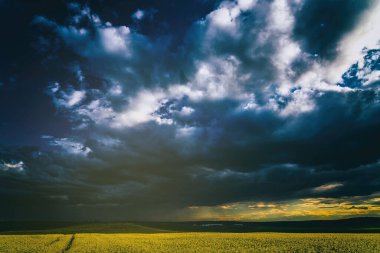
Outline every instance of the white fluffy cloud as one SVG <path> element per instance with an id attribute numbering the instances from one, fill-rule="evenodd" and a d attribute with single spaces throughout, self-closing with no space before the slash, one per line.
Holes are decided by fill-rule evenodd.
<path id="1" fill-rule="evenodd" d="M 75 155 L 86 156 L 92 152 L 92 150 L 81 143 L 70 138 L 56 138 L 49 136 L 44 136 L 43 139 L 47 139 L 50 146 L 56 146 L 60 148 L 69 154 Z"/>
<path id="2" fill-rule="evenodd" d="M 128 55 L 128 37 L 130 33 L 130 29 L 125 26 L 121 26 L 116 28 L 114 27 L 107 27 L 100 29 L 99 28 L 99 33 L 101 40 L 103 46 L 106 52 L 113 53 L 121 53 L 127 55 Z"/>
<path id="3" fill-rule="evenodd" d="M 64 91 L 60 90 L 60 84 L 56 82 L 49 86 L 49 91 L 51 95 L 53 98 L 55 104 L 59 107 L 70 108 L 77 105 L 82 102 L 85 98 L 86 94 L 86 91 L 82 90 L 74 90 L 74 89 L 70 87 L 67 91 Z"/>
<path id="4" fill-rule="evenodd" d="M 23 172 L 25 167 L 25 165 L 23 161 L 17 161 L 19 162 L 14 161 L 10 162 L 6 163 L 8 162 L 1 161 L 0 164 L 0 168 L 1 170 L 6 172 L 9 171 Z"/>
<path id="5" fill-rule="evenodd" d="M 163 108 L 165 101 L 180 101 L 187 97 L 191 103 L 229 99 L 239 102 L 241 110 L 263 111 L 268 110 L 276 113 L 282 117 L 289 117 L 312 111 L 316 108 L 315 99 L 327 91 L 342 92 L 350 92 L 352 88 L 338 86 L 331 78 L 331 69 L 338 76 L 343 74 L 348 67 L 360 58 L 358 53 L 363 47 L 376 45 L 376 16 L 378 5 L 364 16 L 358 27 L 341 41 L 337 59 L 329 64 L 315 60 L 314 56 L 303 51 L 300 42 L 293 37 L 296 11 L 303 6 L 301 1 L 279 0 L 264 4 L 253 0 L 240 0 L 236 2 L 223 1 L 218 8 L 207 15 L 204 20 L 196 23 L 191 31 L 198 36 L 195 42 L 199 50 L 194 51 L 190 60 L 191 67 L 184 65 L 186 81 L 181 83 L 176 79 L 171 78 L 178 69 L 173 70 L 164 68 L 156 72 L 161 63 L 150 62 L 143 65 L 148 68 L 150 78 L 146 78 L 146 70 L 142 70 L 142 59 L 157 59 L 156 52 L 165 52 L 165 46 L 154 42 L 123 25 L 115 26 L 102 20 L 88 9 L 78 11 L 77 18 L 90 17 L 98 37 L 93 40 L 89 40 L 89 30 L 75 26 L 65 26 L 54 24 L 44 19 L 43 22 L 55 27 L 64 41 L 75 50 L 80 50 L 82 55 L 92 60 L 93 55 L 102 56 L 96 60 L 110 61 L 109 57 L 127 57 L 130 61 L 119 66 L 117 72 L 107 73 L 100 78 L 108 78 L 113 85 L 106 85 L 103 91 L 64 89 L 57 85 L 50 87 L 57 106 L 69 109 L 79 119 L 81 126 L 86 127 L 91 122 L 116 128 L 133 127 L 150 122 L 168 125 L 176 124 L 175 115 L 189 115 L 198 109 L 187 105 L 181 105 L 177 114 L 170 113 L 162 116 L 159 111 Z M 302 60 L 308 67 L 300 74 L 294 68 L 294 64 Z M 132 15 L 136 19 L 144 18 L 144 11 L 138 10 Z M 379 79 L 375 71 L 366 76 L 369 81 Z M 101 74 L 108 66 L 100 65 L 96 65 Z M 338 68 L 332 67 L 342 61 L 346 62 L 343 67 Z M 124 99 L 118 100 L 116 108 L 114 100 L 122 95 Z M 147 79 L 144 85 L 133 85 Z M 163 79 L 166 85 L 159 87 Z M 255 13 L 246 17 L 246 12 Z M 256 16 L 265 19 L 255 20 Z M 225 51 L 218 51 L 224 47 Z"/>
<path id="6" fill-rule="evenodd" d="M 242 11 L 246 11 L 252 9 L 255 5 L 257 1 L 255 0 L 238 0 L 237 2 L 239 7 Z"/>
<path id="7" fill-rule="evenodd" d="M 138 20 L 142 20 L 145 16 L 145 12 L 142 10 L 138 9 L 137 11 L 132 14 L 132 18 Z"/>
<path id="8" fill-rule="evenodd" d="M 159 107 L 160 100 L 164 98 L 164 94 L 161 92 L 141 91 L 137 96 L 133 98 L 129 101 L 129 105 L 126 110 L 121 112 L 117 117 L 115 122 L 116 126 L 124 127 L 128 127 L 133 126 L 151 121 L 155 119 L 154 113 Z"/>

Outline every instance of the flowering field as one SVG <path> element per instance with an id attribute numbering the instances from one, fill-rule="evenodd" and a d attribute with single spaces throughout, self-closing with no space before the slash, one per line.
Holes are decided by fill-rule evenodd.
<path id="1" fill-rule="evenodd" d="M 43 235 L 0 235 L 0 252 L 76 252 L 80 253 L 85 252 L 347 252 L 380 252 L 380 234 L 355 234 L 303 233 L 160 233 L 156 234 L 86 234 L 64 235 L 57 234 Z"/>

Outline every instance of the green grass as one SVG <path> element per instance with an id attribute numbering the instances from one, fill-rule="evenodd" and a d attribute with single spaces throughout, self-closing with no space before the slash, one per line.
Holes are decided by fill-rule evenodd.
<path id="1" fill-rule="evenodd" d="M 85 234 L 67 235 L 0 235 L 0 252 L 28 252 L 32 253 L 55 252 L 71 252 L 75 253 L 96 252 L 343 252 L 347 253 L 354 252 L 380 252 L 380 234 L 371 234 L 303 233 L 167 233 L 145 234 L 134 233 L 124 234 L 99 234 L 93 233 L 89 234 Z"/>

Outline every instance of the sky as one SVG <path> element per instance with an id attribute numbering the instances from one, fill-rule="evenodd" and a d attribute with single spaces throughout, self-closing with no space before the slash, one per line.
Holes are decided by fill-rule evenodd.
<path id="1" fill-rule="evenodd" d="M 151 221 L 224 220 L 257 221 L 331 219 L 364 216 L 380 216 L 380 5 L 378 0 L 191 0 L 182 1 L 168 0 L 120 1 L 90 0 L 86 1 L 0 0 L 0 154 L 0 220 L 147 220 Z"/>

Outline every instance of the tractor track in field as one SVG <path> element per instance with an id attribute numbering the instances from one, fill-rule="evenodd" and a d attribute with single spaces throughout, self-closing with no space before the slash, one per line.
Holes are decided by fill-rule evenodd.
<path id="1" fill-rule="evenodd" d="M 53 245 L 55 243 L 60 241 L 60 237 L 57 237 L 57 238 L 47 244 L 49 246 Z"/>
<path id="2" fill-rule="evenodd" d="M 68 252 L 70 250 L 75 239 L 75 234 L 73 234 L 70 238 L 68 242 L 65 247 L 61 252 L 62 253 Z"/>

